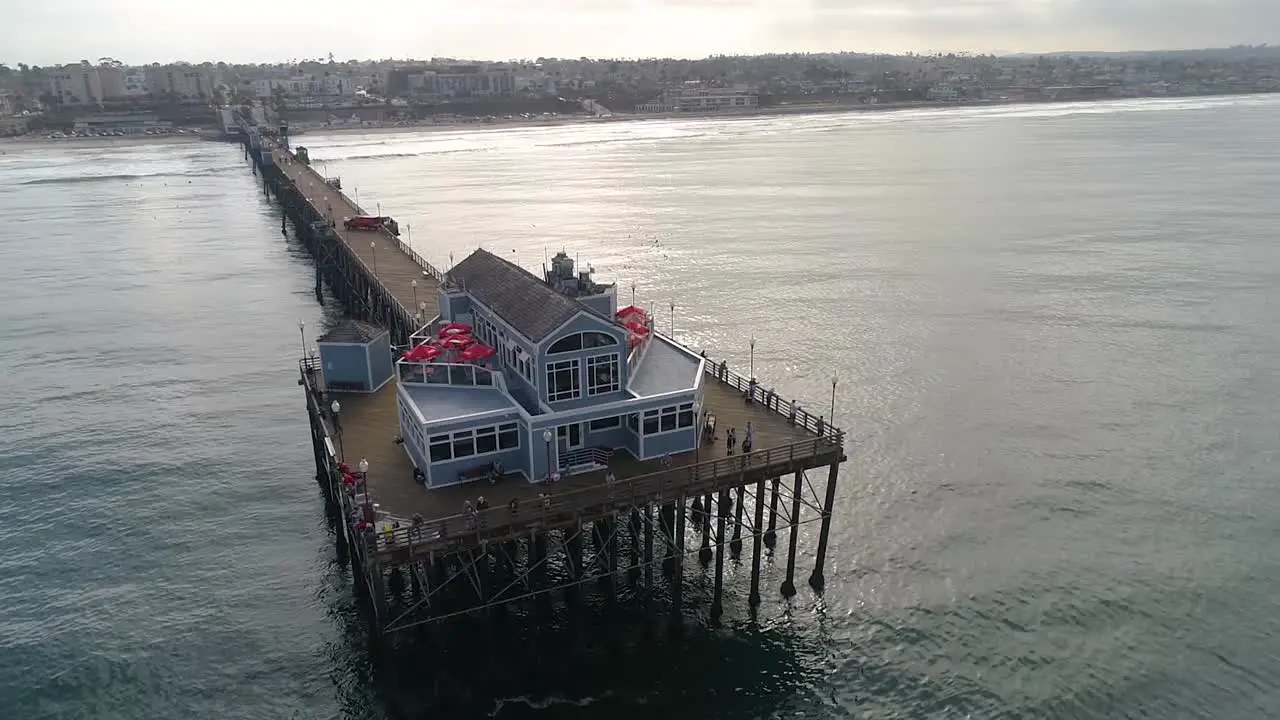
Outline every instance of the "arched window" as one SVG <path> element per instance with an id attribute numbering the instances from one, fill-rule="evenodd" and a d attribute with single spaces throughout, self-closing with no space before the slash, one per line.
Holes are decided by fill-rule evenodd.
<path id="1" fill-rule="evenodd" d="M 601 347 L 615 346 L 619 341 L 611 335 L 599 332 L 589 331 L 566 336 L 553 343 L 548 350 L 548 354 L 554 354 L 572 352 Z"/>

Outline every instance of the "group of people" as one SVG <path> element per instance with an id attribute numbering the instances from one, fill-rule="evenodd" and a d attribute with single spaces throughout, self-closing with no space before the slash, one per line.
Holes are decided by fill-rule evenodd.
<path id="1" fill-rule="evenodd" d="M 752 423 L 748 421 L 745 428 L 745 436 L 741 444 L 741 450 L 743 454 L 747 454 L 751 452 L 754 444 L 754 431 Z M 733 455 L 737 444 L 737 435 L 736 428 L 730 428 L 727 433 L 726 443 L 728 455 Z"/>

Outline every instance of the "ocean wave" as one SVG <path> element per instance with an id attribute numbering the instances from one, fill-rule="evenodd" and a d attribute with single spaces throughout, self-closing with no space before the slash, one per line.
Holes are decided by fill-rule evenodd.
<path id="1" fill-rule="evenodd" d="M 216 175 L 228 172 L 232 169 L 223 167 L 183 172 L 127 173 L 113 173 L 98 175 L 82 175 L 36 178 L 17 183 L 24 186 L 37 185 L 53 185 L 146 180 L 161 178 L 186 178 Z"/>

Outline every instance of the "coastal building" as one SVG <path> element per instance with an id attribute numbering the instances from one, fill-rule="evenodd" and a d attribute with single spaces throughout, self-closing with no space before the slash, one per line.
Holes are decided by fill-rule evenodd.
<path id="1" fill-rule="evenodd" d="M 745 109 L 758 107 L 758 95 L 743 88 L 710 88 L 691 86 L 679 88 L 666 90 L 657 102 L 641 104 L 636 107 L 638 112 L 693 112 L 726 109 Z"/>
<path id="2" fill-rule="evenodd" d="M 385 85 L 389 95 L 398 96 L 411 95 L 453 98 L 510 96 L 516 92 L 517 84 L 515 72 L 506 66 L 490 66 L 474 64 L 437 65 L 433 64 L 394 68 L 388 72 Z"/>
<path id="3" fill-rule="evenodd" d="M 7 117 L 14 114 L 14 104 L 12 96 L 8 91 L 0 91 L 0 117 Z"/>
<path id="4" fill-rule="evenodd" d="M 48 75 L 48 92 L 57 99 L 58 103 L 68 105 L 83 105 L 100 104 L 103 98 L 103 90 L 98 68 L 85 64 L 69 65 L 54 69 Z"/>
<path id="5" fill-rule="evenodd" d="M 440 319 L 414 336 L 414 347 L 397 362 L 397 399 L 403 448 L 429 488 L 447 487 L 500 475 L 519 475 L 532 484 L 605 467 L 617 452 L 642 461 L 695 450 L 699 442 L 695 427 L 702 403 L 705 359 L 653 332 L 645 311 L 632 307 L 617 309 L 616 287 L 596 284 L 589 270 L 575 271 L 573 259 L 560 252 L 541 278 L 484 250 L 477 250 L 448 272 L 438 294 Z"/>
<path id="6" fill-rule="evenodd" d="M 156 99 L 165 98 L 180 101 L 198 101 L 207 99 L 212 95 L 215 85 L 213 75 L 200 67 L 184 64 L 148 66 L 145 70 L 147 90 Z"/>

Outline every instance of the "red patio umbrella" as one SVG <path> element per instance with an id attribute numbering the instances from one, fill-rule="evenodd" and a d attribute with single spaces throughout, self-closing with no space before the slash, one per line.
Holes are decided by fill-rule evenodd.
<path id="1" fill-rule="evenodd" d="M 490 358 L 496 354 L 496 350 L 489 346 L 477 343 L 468 347 L 459 354 L 459 360 L 466 362 L 471 362 L 478 361 Z"/>
<path id="2" fill-rule="evenodd" d="M 433 359 L 438 356 L 444 351 L 440 348 L 432 345 L 423 344 L 415 347 L 402 355 L 403 359 L 411 361 L 427 361 Z"/>
<path id="3" fill-rule="evenodd" d="M 437 336 L 440 338 L 445 338 L 458 335 L 469 335 L 472 331 L 472 327 L 464 323 L 451 323 L 442 329 Z"/>
<path id="4" fill-rule="evenodd" d="M 447 337 L 440 341 L 440 345 L 447 350 L 462 350 L 470 346 L 476 342 L 471 336 L 462 334 L 456 334 Z"/>

